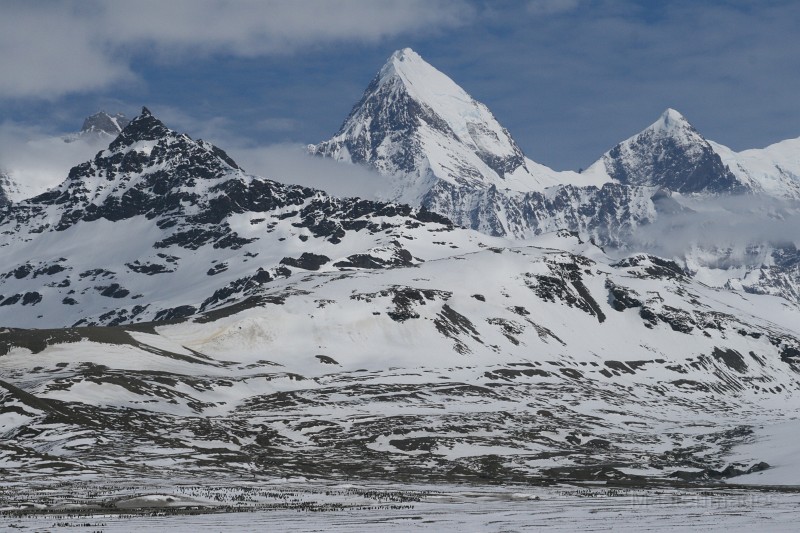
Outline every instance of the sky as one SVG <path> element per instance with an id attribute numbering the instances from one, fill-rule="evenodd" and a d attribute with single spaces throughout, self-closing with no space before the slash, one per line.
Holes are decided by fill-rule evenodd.
<path id="1" fill-rule="evenodd" d="M 677 0 L 647 1 L 623 0 L 401 0 L 259 0 L 142 0 L 135 2 L 0 0 L 0 139 L 61 134 L 78 130 L 84 117 L 100 109 L 134 116 L 144 104 L 170 127 L 210 141 L 231 152 L 258 153 L 266 161 L 277 147 L 319 142 L 333 136 L 370 81 L 394 50 L 410 46 L 489 108 L 530 158 L 559 170 L 585 168 L 614 145 L 650 125 L 668 106 L 680 110 L 704 136 L 740 151 L 800 136 L 800 2 L 793 0 Z"/>

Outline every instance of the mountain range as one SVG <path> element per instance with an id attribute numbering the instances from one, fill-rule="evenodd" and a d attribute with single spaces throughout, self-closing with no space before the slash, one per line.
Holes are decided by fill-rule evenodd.
<path id="1" fill-rule="evenodd" d="M 667 109 L 655 123 L 611 149 L 584 172 L 555 171 L 526 157 L 505 128 L 500 125 L 485 105 L 475 100 L 452 80 L 429 64 L 410 48 L 395 52 L 371 82 L 337 133 L 329 140 L 309 147 L 309 152 L 345 162 L 366 164 L 387 175 L 399 177 L 394 189 L 386 192 L 387 199 L 432 206 L 445 191 L 481 191 L 494 187 L 512 197 L 520 193 L 541 192 L 553 186 L 599 187 L 612 183 L 643 187 L 657 187 L 684 194 L 701 193 L 719 194 L 764 193 L 790 199 L 800 199 L 800 160 L 796 154 L 800 139 L 787 140 L 764 149 L 737 153 L 722 145 L 707 140 L 675 109 Z M 506 234 L 514 234 L 505 226 Z"/>
<path id="2" fill-rule="evenodd" d="M 394 53 L 375 77 L 334 138 L 309 148 L 311 153 L 350 163 L 365 164 L 395 179 L 393 188 L 385 192 L 386 199 L 406 201 L 446 216 L 457 224 L 491 235 L 524 238 L 565 228 L 601 245 L 625 251 L 649 248 L 640 233 L 652 233 L 652 227 L 701 224 L 703 217 L 686 216 L 699 208 L 715 210 L 730 218 L 739 215 L 719 202 L 719 197 L 748 196 L 755 198 L 748 209 L 762 204 L 761 219 L 797 217 L 800 194 L 800 139 L 788 140 L 766 148 L 738 153 L 704 138 L 678 111 L 669 108 L 652 125 L 608 151 L 582 173 L 556 172 L 525 157 L 511 137 L 486 108 L 409 48 Z M 785 238 L 757 238 L 750 242 L 714 242 L 712 246 L 695 238 L 686 242 L 672 258 L 709 283 L 750 291 L 777 294 L 799 302 L 800 292 L 800 266 L 796 244 Z M 738 248 L 759 249 L 757 254 L 745 254 L 736 261 Z M 656 240 L 671 238 L 667 235 L 657 235 Z"/>
<path id="3" fill-rule="evenodd" d="M 733 459 L 732 449 L 759 437 L 759 426 L 781 422 L 797 404 L 800 366 L 800 255 L 793 243 L 762 240 L 740 257 L 723 244 L 696 243 L 669 257 L 658 256 L 639 238 L 644 231 L 665 238 L 703 210 L 732 198 L 767 198 L 776 204 L 750 204 L 769 215 L 793 216 L 799 190 L 795 141 L 737 154 L 702 137 L 677 110 L 667 110 L 652 126 L 608 151 L 584 172 L 556 172 L 527 158 L 490 111 L 408 48 L 392 54 L 334 138 L 308 148 L 312 154 L 371 167 L 391 177 L 383 201 L 334 197 L 322 191 L 249 174 L 220 147 L 171 129 L 146 108 L 130 121 L 103 113 L 88 118 L 80 135 L 59 139 L 61 145 L 106 144 L 52 187 L 28 197 L 8 195 L 0 220 L 0 469 L 6 479 L 30 480 L 55 476 L 278 476 L 527 482 L 558 479 L 637 482 L 649 479 L 706 482 L 740 476 L 772 475 L 764 449 Z"/>

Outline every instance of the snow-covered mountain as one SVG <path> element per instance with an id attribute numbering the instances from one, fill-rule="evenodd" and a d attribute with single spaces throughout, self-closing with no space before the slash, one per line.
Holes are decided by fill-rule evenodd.
<path id="1" fill-rule="evenodd" d="M 527 192 L 564 182 L 569 178 L 580 179 L 576 173 L 561 174 L 527 159 L 505 128 L 500 125 L 486 106 L 475 100 L 448 77 L 429 64 L 410 48 L 394 52 L 372 81 L 333 139 L 308 148 L 314 153 L 346 162 L 369 164 L 383 173 L 402 177 L 397 183 L 395 190 L 386 192 L 393 199 L 415 204 L 422 203 L 439 182 L 463 188 L 484 190 L 491 186 L 504 190 Z"/>
<path id="2" fill-rule="evenodd" d="M 489 239 L 479 234 L 453 228 L 448 220 L 423 209 L 356 199 L 338 199 L 304 187 L 285 185 L 246 174 L 225 152 L 208 143 L 170 130 L 145 108 L 104 151 L 93 159 L 73 168 L 64 183 L 36 197 L 16 203 L 0 215 L 0 245 L 4 260 L 0 283 L 0 324 L 21 327 L 61 327 L 76 324 L 113 324 L 182 317 L 242 297 L 262 283 L 297 272 L 339 270 L 409 265 L 451 254 L 453 247 L 472 252 Z"/>
<path id="3" fill-rule="evenodd" d="M 622 142 L 606 153 L 583 173 L 596 179 L 607 178 L 623 184 L 654 186 L 685 194 L 760 194 L 783 199 L 800 199 L 800 139 L 792 139 L 780 142 L 763 149 L 753 149 L 737 153 L 723 145 L 707 139 L 694 128 L 686 118 L 674 109 L 667 109 L 657 121 L 641 132 Z"/>
<path id="4" fill-rule="evenodd" d="M 735 152 L 726 146 L 710 141 L 711 145 L 722 161 L 740 181 L 756 191 L 773 197 L 796 200 L 800 200 L 800 138 L 781 141 L 762 149 L 751 149 L 740 152 Z"/>
<path id="5" fill-rule="evenodd" d="M 767 225 L 771 221 L 799 215 L 800 209 L 797 192 L 800 185 L 796 172 L 800 170 L 800 164 L 792 149 L 800 147 L 794 139 L 760 150 L 751 150 L 737 154 L 722 145 L 706 139 L 677 111 L 668 108 L 654 124 L 613 148 L 586 170 L 587 174 L 637 186 L 660 187 L 662 208 L 646 222 L 657 224 L 657 230 L 645 226 L 625 244 L 632 248 L 666 247 L 657 242 L 648 243 L 641 240 L 641 232 L 656 241 L 670 240 L 671 255 L 701 280 L 712 285 L 750 292 L 782 296 L 793 301 L 800 301 L 800 257 L 795 243 L 783 231 L 771 236 L 768 230 L 748 233 L 747 226 Z M 713 223 L 725 219 L 732 229 L 727 231 Z M 750 199 L 735 201 L 736 195 L 744 195 Z"/>
<path id="6" fill-rule="evenodd" d="M 693 201 L 745 194 L 770 195 L 785 199 L 795 198 L 797 160 L 792 158 L 792 140 L 753 154 L 739 156 L 702 136 L 677 110 L 667 109 L 654 124 L 613 148 L 581 174 L 552 171 L 525 158 L 518 146 L 483 104 L 478 103 L 450 79 L 408 48 L 394 53 L 368 87 L 337 134 L 330 140 L 308 148 L 312 153 L 348 163 L 365 164 L 392 178 L 382 196 L 423 206 L 461 225 L 489 235 L 526 238 L 561 229 L 578 232 L 582 238 L 625 251 L 649 248 L 640 230 L 649 231 L 651 241 L 662 239 L 651 227 L 656 223 L 663 233 L 673 224 L 692 224 Z M 719 286 L 778 295 L 797 301 L 800 279 L 797 266 L 786 259 L 797 256 L 785 242 L 754 242 L 741 245 L 775 249 L 775 254 L 765 254 L 762 262 L 734 262 L 737 247 L 714 242 L 714 247 L 687 239 L 684 250 L 670 252 L 690 271 Z M 738 216 L 735 211 L 722 211 L 729 216 Z M 787 212 L 800 212 L 790 205 Z"/>
<path id="7" fill-rule="evenodd" d="M 117 113 L 113 115 L 101 110 L 85 119 L 80 131 L 78 133 L 65 136 L 64 139 L 67 142 L 73 142 L 77 140 L 98 139 L 107 143 L 111 142 L 128 124 L 130 121 L 123 113 Z"/>
<path id="8" fill-rule="evenodd" d="M 448 217 L 458 224 L 494 235 L 525 237 L 541 232 L 524 213 L 531 203 L 547 203 L 545 196 L 525 197 L 531 193 L 542 193 L 546 188 L 559 185 L 598 187 L 611 180 L 606 176 L 581 175 L 575 172 L 558 172 L 526 158 L 506 129 L 502 127 L 485 105 L 475 100 L 447 76 L 427 63 L 413 50 L 407 48 L 394 53 L 372 81 L 333 139 L 308 147 L 312 153 L 349 163 L 366 164 L 395 179 L 391 188 L 382 195 L 387 199 L 422 206 Z M 573 204 L 573 212 L 563 216 L 576 218 L 580 207 Z"/>
<path id="9" fill-rule="evenodd" d="M 681 193 L 717 193 L 734 194 L 748 192 L 749 188 L 739 180 L 725 165 L 710 143 L 675 109 L 667 109 L 658 120 L 643 131 L 617 145 L 586 170 L 585 175 L 601 178 L 605 176 L 619 183 L 637 186 L 658 187 Z"/>
<path id="10" fill-rule="evenodd" d="M 220 148 L 173 131 L 144 108 L 101 153 L 72 169 L 60 186 L 0 210 L 0 324 L 0 471 L 6 480 L 65 474 L 128 476 L 308 476 L 354 478 L 531 481 L 545 479 L 716 479 L 767 467 L 758 452 L 732 462 L 730 447 L 749 440 L 757 425 L 779 420 L 800 401 L 800 307 L 783 299 L 713 288 L 692 279 L 677 263 L 642 253 L 616 260 L 577 234 L 558 230 L 521 243 L 456 227 L 440 215 L 408 205 L 331 197 L 320 191 L 249 175 Z M 545 204 L 518 215 L 535 217 L 540 231 L 601 221 L 607 226 L 581 225 L 583 234 L 638 223 L 671 200 L 655 188 L 608 184 L 600 188 L 563 186 L 521 194 Z M 626 197 L 627 191 L 651 191 L 645 202 Z M 557 220 L 578 209 L 583 218 Z M 491 184 L 479 194 L 500 194 Z"/>

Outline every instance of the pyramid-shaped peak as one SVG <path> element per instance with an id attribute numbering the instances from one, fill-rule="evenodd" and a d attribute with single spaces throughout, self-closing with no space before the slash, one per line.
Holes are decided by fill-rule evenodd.
<path id="1" fill-rule="evenodd" d="M 378 75 L 379 81 L 379 87 L 388 83 L 402 85 L 413 98 L 430 103 L 446 98 L 456 98 L 462 101 L 469 102 L 473 99 L 458 85 L 450 78 L 427 62 L 417 53 L 408 47 L 397 51 L 390 56 Z"/>
<path id="2" fill-rule="evenodd" d="M 678 111 L 672 108 L 667 108 L 655 123 L 651 125 L 651 129 L 667 133 L 687 129 L 693 129 L 693 128 L 687 119 Z"/>
<path id="3" fill-rule="evenodd" d="M 399 193 L 391 198 L 411 202 L 419 202 L 439 180 L 464 188 L 487 188 L 492 184 L 498 188 L 530 191 L 541 183 L 530 175 L 524 155 L 511 137 L 486 106 L 473 98 L 449 77 L 428 63 L 411 48 L 403 48 L 392 53 L 333 138 L 310 148 L 311 152 L 344 161 L 369 164 L 385 174 L 404 175 L 410 180 L 398 186 Z"/>
<path id="4" fill-rule="evenodd" d="M 109 147 L 112 150 L 120 146 L 129 146 L 136 142 L 157 140 L 173 133 L 158 119 L 153 115 L 147 107 L 143 107 L 141 114 L 130 121 L 120 134 Z"/>
<path id="5" fill-rule="evenodd" d="M 682 193 L 737 193 L 744 192 L 741 185 L 726 167 L 707 140 L 676 109 L 668 108 L 661 115 L 658 120 L 642 131 L 614 147 L 588 170 L 603 169 L 613 179 L 627 185 L 656 187 Z"/>

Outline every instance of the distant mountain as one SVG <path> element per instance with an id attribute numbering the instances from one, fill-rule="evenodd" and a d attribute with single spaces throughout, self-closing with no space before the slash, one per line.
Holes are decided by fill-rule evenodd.
<path id="1" fill-rule="evenodd" d="M 620 235 L 653 216 L 656 208 L 650 200 L 656 189 L 625 189 L 613 184 L 608 176 L 554 171 L 525 157 L 506 129 L 502 127 L 484 104 L 476 101 L 448 77 L 430 65 L 411 49 L 403 49 L 394 53 L 372 81 L 336 135 L 328 141 L 308 147 L 312 153 L 349 163 L 366 164 L 395 179 L 393 187 L 383 197 L 425 207 L 451 219 L 456 223 L 491 235 L 523 238 L 558 229 L 571 229 L 604 242 L 620 242 Z"/>
<path id="2" fill-rule="evenodd" d="M 15 186 L 14 182 L 11 179 L 6 173 L 0 171 L 0 208 L 1 208 L 11 203 L 8 191 L 12 190 Z"/>
<path id="3" fill-rule="evenodd" d="M 586 170 L 586 174 L 631 185 L 657 187 L 662 191 L 657 203 L 659 216 L 648 221 L 660 220 L 661 233 L 658 240 L 670 240 L 670 235 L 665 230 L 672 225 L 694 224 L 701 226 L 707 222 L 703 215 L 692 216 L 690 206 L 702 209 L 708 204 L 717 217 L 735 221 L 744 216 L 756 223 L 760 220 L 778 219 L 800 213 L 800 205 L 792 202 L 800 197 L 799 156 L 793 154 L 793 148 L 800 147 L 796 140 L 785 141 L 762 150 L 751 150 L 738 154 L 719 144 L 706 139 L 675 109 L 667 109 L 656 122 L 638 134 L 617 145 Z M 720 235 L 719 241 L 708 240 L 699 226 L 693 230 L 694 236 L 682 243 L 684 249 L 676 252 L 676 243 L 666 246 L 672 249 L 676 259 L 690 272 L 707 283 L 749 292 L 778 295 L 793 301 L 800 301 L 800 257 L 795 244 L 778 235 L 771 239 L 767 234 L 744 242 L 745 235 Z M 745 204 L 739 202 L 729 207 L 723 199 L 739 195 L 751 196 L 751 200 Z M 635 240 L 628 245 L 635 248 L 644 244 Z M 688 237 L 674 232 L 672 239 Z"/>
<path id="4" fill-rule="evenodd" d="M 101 110 L 94 114 L 87 117 L 84 121 L 81 130 L 76 134 L 69 135 L 64 138 L 66 142 L 73 142 L 80 139 L 92 139 L 96 138 L 109 142 L 119 134 L 128 124 L 130 120 L 126 118 L 124 114 L 118 113 L 111 115 L 106 112 Z"/>
<path id="5" fill-rule="evenodd" d="M 368 165 L 392 179 L 382 196 L 423 206 L 461 225 L 494 236 L 529 238 L 547 232 L 561 230 L 576 231 L 581 237 L 623 252 L 651 247 L 639 234 L 641 229 L 667 228 L 672 224 L 691 224 L 692 201 L 755 193 L 783 199 L 797 198 L 799 164 L 793 150 L 796 142 L 788 141 L 761 151 L 736 154 L 702 136 L 679 111 L 668 109 L 652 125 L 611 149 L 583 173 L 555 172 L 526 158 L 515 142 L 486 107 L 408 48 L 394 53 L 376 76 L 333 139 L 308 148 L 312 153 L 345 162 Z M 742 258 L 732 247 L 700 245 L 693 241 L 674 257 L 690 270 L 715 285 L 784 296 L 796 302 L 800 293 L 800 266 L 791 259 L 797 255 L 786 243 L 755 242 L 746 244 L 771 251 L 754 263 L 752 254 Z M 789 206 L 787 212 L 800 212 L 800 208 Z"/>
<path id="6" fill-rule="evenodd" d="M 720 157 L 722 161 L 739 180 L 753 190 L 773 197 L 796 200 L 800 200 L 800 138 L 781 141 L 762 149 L 751 149 L 736 153 L 727 147 L 709 140 L 714 150 Z"/>
<path id="7" fill-rule="evenodd" d="M 601 159 L 588 168 L 584 173 L 590 176 L 607 177 L 619 183 L 637 186 L 657 187 L 680 193 L 713 193 L 736 194 L 747 192 L 752 189 L 737 178 L 725 165 L 710 143 L 675 109 L 667 109 L 658 120 L 640 133 L 622 142 L 603 155 Z"/>
<path id="8" fill-rule="evenodd" d="M 443 184 L 469 190 L 484 190 L 491 186 L 499 189 L 526 192 L 581 178 L 575 173 L 559 173 L 527 159 L 506 129 L 501 126 L 486 106 L 475 100 L 448 77 L 427 63 L 413 50 L 408 48 L 394 52 L 369 85 L 338 132 L 331 140 L 309 147 L 313 153 L 347 162 L 367 164 L 386 174 L 402 176 L 394 191 L 386 192 L 392 198 L 416 204 L 424 203 Z"/>
<path id="9" fill-rule="evenodd" d="M 747 150 L 737 153 L 723 145 L 707 139 L 694 128 L 684 116 L 674 109 L 667 109 L 657 121 L 644 130 L 614 147 L 583 172 L 597 179 L 606 178 L 629 185 L 654 186 L 685 194 L 760 194 L 781 199 L 800 199 L 800 138 L 783 141 L 762 149 Z"/>
<path id="10" fill-rule="evenodd" d="M 26 193 L 21 190 L 20 183 L 11 176 L 11 171 L 0 171 L 0 207 L 8 205 L 15 201 L 24 197 Z"/>

